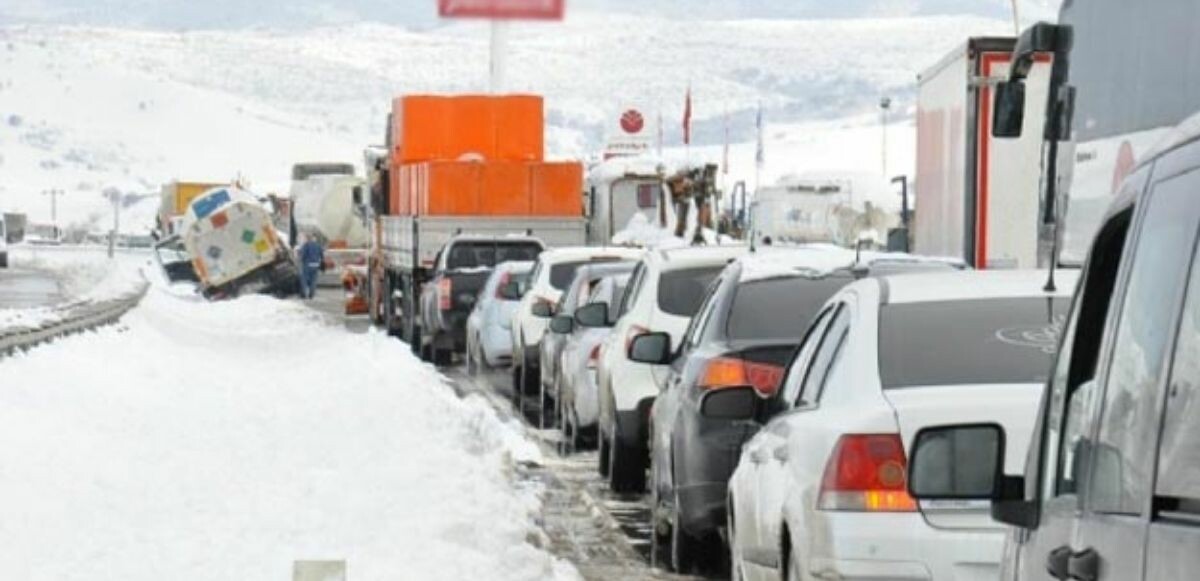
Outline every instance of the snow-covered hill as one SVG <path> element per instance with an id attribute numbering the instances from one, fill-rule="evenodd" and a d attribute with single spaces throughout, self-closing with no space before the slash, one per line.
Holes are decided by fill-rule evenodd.
<path id="1" fill-rule="evenodd" d="M 48 189 L 61 189 L 60 223 L 107 220 L 108 207 L 99 192 L 109 187 L 145 192 L 172 178 L 225 179 L 241 176 L 262 192 L 284 188 L 292 162 L 319 159 L 359 161 L 363 145 L 380 142 L 390 96 L 403 93 L 481 91 L 487 82 L 487 26 L 481 22 L 464 22 L 423 31 L 375 23 L 303 29 L 177 32 L 72 26 L 7 26 L 0 33 L 0 206 L 25 210 L 40 222 L 49 218 Z M 684 91 L 692 85 L 696 145 L 688 155 L 676 146 L 671 156 L 718 159 L 728 112 L 735 178 L 753 174 L 754 109 L 762 102 L 768 124 L 768 177 L 803 170 L 879 166 L 877 100 L 884 94 L 894 96 L 893 172 L 911 168 L 911 130 L 907 135 L 916 74 L 970 34 L 1004 34 L 1010 25 L 1002 20 L 968 17 L 825 20 L 707 20 L 684 22 L 658 17 L 576 12 L 562 25 L 524 24 L 512 28 L 509 89 L 546 95 L 550 154 L 561 157 L 591 156 L 602 139 L 604 123 L 624 102 L 663 112 L 667 147 L 679 145 Z M 153 201 L 134 209 L 126 224 L 149 224 Z"/>
<path id="2" fill-rule="evenodd" d="M 114 26 L 160 27 L 175 30 L 217 29 L 250 26 L 288 27 L 339 24 L 365 21 L 427 28 L 438 25 L 435 0 L 259 0 L 250 6 L 237 0 L 19 0 L 6 0 L 0 7 L 0 21 L 69 23 Z M 1008 0 L 786 0 L 567 0 L 568 11 L 617 12 L 688 19 L 800 18 L 807 19 L 951 15 L 967 15 L 1010 19 L 1012 2 Z M 1060 0 L 1018 0 L 1023 20 L 1052 17 Z"/>

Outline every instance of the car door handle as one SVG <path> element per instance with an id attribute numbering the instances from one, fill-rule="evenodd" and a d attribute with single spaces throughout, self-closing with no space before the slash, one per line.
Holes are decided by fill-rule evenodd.
<path id="1" fill-rule="evenodd" d="M 1078 552 L 1072 553 L 1068 561 L 1068 573 L 1070 579 L 1078 581 L 1096 581 L 1099 575 L 1100 557 L 1098 553 L 1090 547 Z"/>
<path id="2" fill-rule="evenodd" d="M 1047 572 L 1056 579 L 1066 581 L 1069 577 L 1069 563 L 1072 552 L 1069 546 L 1064 545 L 1054 549 L 1048 555 L 1046 564 Z"/>
<path id="3" fill-rule="evenodd" d="M 789 455 L 788 447 L 785 445 L 778 447 L 774 449 L 772 454 L 773 458 L 781 463 L 786 463 L 788 459 Z"/>

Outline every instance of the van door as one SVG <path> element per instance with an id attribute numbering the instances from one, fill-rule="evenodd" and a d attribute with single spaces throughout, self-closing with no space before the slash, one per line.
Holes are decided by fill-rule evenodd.
<path id="1" fill-rule="evenodd" d="M 1160 439 L 1146 553 L 1145 580 L 1162 581 L 1193 578 L 1200 569 L 1200 554 L 1196 549 L 1200 544 L 1200 249 L 1200 235 L 1194 223 L 1190 251 L 1192 256 L 1186 297 L 1182 307 L 1166 391 L 1161 432 L 1155 433 Z M 1180 187 L 1188 186 L 1193 194 L 1200 193 L 1200 171 L 1185 175 Z"/>
<path id="2" fill-rule="evenodd" d="M 1107 369 L 1101 373 L 1102 399 L 1096 431 L 1081 453 L 1087 480 L 1081 484 L 1086 503 L 1067 564 L 1070 575 L 1083 581 L 1121 581 L 1141 579 L 1145 562 L 1145 544 L 1150 515 L 1158 432 L 1173 334 L 1200 222 L 1200 204 L 1196 204 L 1196 182 L 1199 172 L 1158 179 L 1142 202 L 1142 215 L 1127 263 L 1114 325 L 1110 324 Z M 1156 179 L 1169 165 L 1169 159 L 1156 165 Z"/>
<path id="3" fill-rule="evenodd" d="M 1026 496 L 1037 499 L 1038 521 L 1034 528 L 1012 534 L 1015 558 L 1005 560 L 1003 579 L 1047 581 L 1066 578 L 1074 532 L 1082 506 L 1080 488 L 1084 464 L 1079 457 L 1093 429 L 1098 398 L 1095 379 L 1110 311 L 1134 211 L 1131 204 L 1113 214 L 1099 232 L 1064 329 L 1060 349 L 1043 405 L 1039 445 L 1031 446 L 1028 470 L 1032 488 Z M 1129 179 L 1126 188 L 1131 193 L 1141 190 L 1148 178 L 1148 172 L 1144 171 Z"/>

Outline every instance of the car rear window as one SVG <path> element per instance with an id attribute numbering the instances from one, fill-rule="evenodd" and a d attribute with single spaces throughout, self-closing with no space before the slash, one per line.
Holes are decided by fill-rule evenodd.
<path id="1" fill-rule="evenodd" d="M 580 267 L 590 263 L 587 261 L 579 261 L 577 262 L 568 262 L 551 265 L 550 270 L 550 283 L 553 288 L 564 291 L 568 289 L 575 277 L 576 272 Z"/>
<path id="2" fill-rule="evenodd" d="M 662 274 L 659 281 L 657 297 L 659 309 L 673 315 L 688 317 L 694 316 L 702 303 L 707 287 L 716 276 L 723 270 L 724 265 L 679 270 L 666 272 Z"/>
<path id="3" fill-rule="evenodd" d="M 727 333 L 731 339 L 800 339 L 825 302 L 853 279 L 841 275 L 815 279 L 799 277 L 777 278 L 743 283 L 736 289 L 727 324 Z"/>
<path id="4" fill-rule="evenodd" d="M 521 242 L 500 242 L 480 241 L 478 242 L 458 242 L 453 245 L 447 258 L 447 269 L 463 269 L 485 267 L 489 268 L 503 262 L 512 261 L 534 261 L 543 249 L 535 243 Z"/>
<path id="5" fill-rule="evenodd" d="M 1065 298 L 1002 298 L 887 305 L 881 308 L 879 342 L 881 379 L 885 388 L 952 385 L 1016 384 L 1043 383 L 1049 375 L 1062 323 L 1069 305 Z"/>

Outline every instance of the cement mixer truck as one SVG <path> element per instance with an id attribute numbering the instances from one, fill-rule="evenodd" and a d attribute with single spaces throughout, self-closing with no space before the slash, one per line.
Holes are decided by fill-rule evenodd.
<path id="1" fill-rule="evenodd" d="M 295 292 L 298 286 L 298 271 L 291 252 L 282 234 L 275 229 L 270 214 L 251 193 L 231 187 L 219 187 L 208 191 L 193 200 L 182 218 L 180 234 L 184 248 L 199 281 L 200 292 L 208 299 L 232 298 L 244 293 L 258 293 L 285 296 Z"/>

